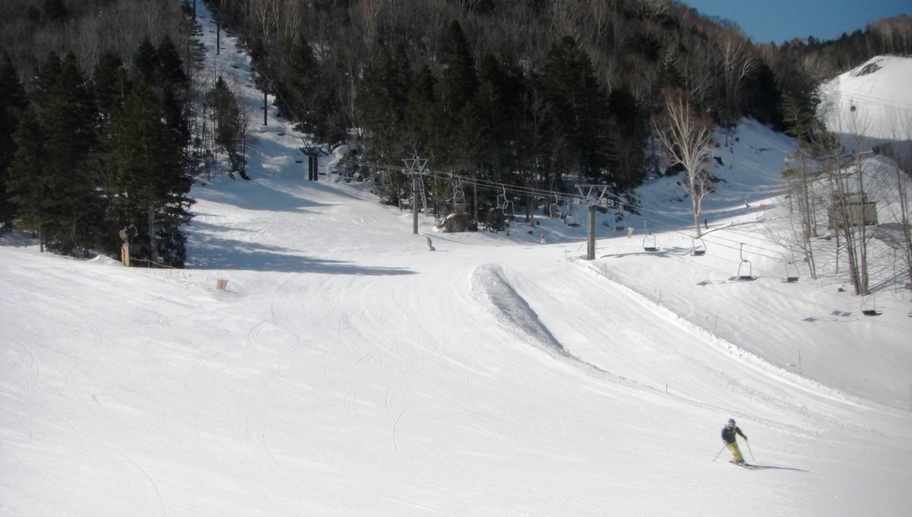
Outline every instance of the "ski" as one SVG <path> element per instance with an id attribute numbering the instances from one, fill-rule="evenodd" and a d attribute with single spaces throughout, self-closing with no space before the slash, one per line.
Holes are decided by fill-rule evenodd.
<path id="1" fill-rule="evenodd" d="M 757 470 L 757 466 L 745 463 L 738 463 L 730 459 L 729 463 L 731 463 L 735 465 L 746 469 L 753 470 Z"/>

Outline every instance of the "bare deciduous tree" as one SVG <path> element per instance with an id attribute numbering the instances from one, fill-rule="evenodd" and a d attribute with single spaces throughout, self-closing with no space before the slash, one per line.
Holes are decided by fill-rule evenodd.
<path id="1" fill-rule="evenodd" d="M 788 197 L 790 217 L 794 239 L 793 245 L 804 254 L 804 259 L 808 266 L 812 278 L 817 278 L 817 270 L 814 252 L 813 239 L 817 233 L 817 218 L 820 207 L 818 201 L 821 197 L 819 190 L 821 186 L 819 181 L 820 171 L 808 148 L 800 147 L 787 162 L 787 169 L 784 174 L 788 185 Z"/>
<path id="2" fill-rule="evenodd" d="M 736 119 L 740 117 L 740 95 L 744 81 L 747 77 L 759 64 L 751 49 L 748 41 L 741 34 L 728 30 L 721 37 L 721 57 L 725 87 L 725 112 L 726 123 L 734 123 Z"/>
<path id="3" fill-rule="evenodd" d="M 684 93 L 679 90 L 664 90 L 665 110 L 664 115 L 653 119 L 653 127 L 670 155 L 672 165 L 680 164 L 685 168 L 686 174 L 685 190 L 692 200 L 695 229 L 698 239 L 702 234 L 700 220 L 702 209 L 702 200 L 707 191 L 709 177 L 706 169 L 707 161 L 713 153 L 712 138 L 714 127 L 710 118 L 698 112 L 686 101 Z"/>

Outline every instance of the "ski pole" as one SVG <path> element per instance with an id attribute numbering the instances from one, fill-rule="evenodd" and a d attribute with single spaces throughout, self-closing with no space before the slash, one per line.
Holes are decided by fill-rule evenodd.
<path id="1" fill-rule="evenodd" d="M 746 444 L 748 449 L 751 456 L 752 461 L 755 461 L 751 450 L 749 445 L 749 441 L 745 438 L 745 444 Z"/>
<path id="2" fill-rule="evenodd" d="M 722 449 L 721 448 L 718 454 L 713 458 L 713 463 L 717 458 L 722 452 L 726 447 L 726 446 L 724 443 Z"/>

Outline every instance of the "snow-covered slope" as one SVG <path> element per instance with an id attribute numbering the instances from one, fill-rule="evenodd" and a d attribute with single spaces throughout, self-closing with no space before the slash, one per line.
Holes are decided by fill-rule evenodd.
<path id="1" fill-rule="evenodd" d="M 218 177 L 196 188 L 186 270 L 128 269 L 104 258 L 86 261 L 44 254 L 25 236 L 4 234 L 0 240 L 0 509 L 6 515 L 225 515 L 416 516 L 588 515 L 810 516 L 903 515 L 912 507 L 912 330 L 908 291 L 886 291 L 876 299 L 882 317 L 861 317 L 862 300 L 839 290 L 840 277 L 784 283 L 789 255 L 769 234 L 786 219 L 779 173 L 792 142 L 748 122 L 718 151 L 715 174 L 724 180 L 707 204 L 706 256 L 693 257 L 689 206 L 671 177 L 652 182 L 637 193 L 645 209 L 617 224 L 600 219 L 597 261 L 583 261 L 586 229 L 539 217 L 535 230 L 517 224 L 506 233 L 442 234 L 422 215 L 419 236 L 411 232 L 411 215 L 377 203 L 366 184 L 305 181 L 294 151 L 301 139 L 272 113 L 250 158 L 251 182 Z M 261 98 L 246 86 L 247 57 L 232 51 L 214 57 L 215 34 L 204 34 L 213 70 L 237 75 L 236 86 L 254 107 Z M 718 432 L 732 416 L 751 440 L 741 448 L 760 471 L 729 466 Z M 756 281 L 735 282 L 745 252 Z M 645 252 L 643 227 L 654 234 L 658 252 Z"/>
<path id="2" fill-rule="evenodd" d="M 912 58 L 897 56 L 878 56 L 822 85 L 820 113 L 829 130 L 845 136 L 845 144 L 851 148 L 859 147 L 865 149 L 886 141 L 912 141 L 912 82 Z"/>

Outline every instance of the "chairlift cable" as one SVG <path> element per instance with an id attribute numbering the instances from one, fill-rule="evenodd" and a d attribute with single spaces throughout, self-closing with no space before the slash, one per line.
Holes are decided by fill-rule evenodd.
<path id="1" fill-rule="evenodd" d="M 580 196 L 529 187 L 515 186 L 492 180 L 471 177 L 443 171 L 435 171 L 428 169 L 427 172 L 444 181 L 460 181 L 484 190 L 495 192 L 507 193 L 520 196 L 525 195 L 535 197 L 550 198 L 554 197 L 569 201 L 577 201 Z M 406 168 L 402 166 L 386 165 L 349 159 L 342 159 L 337 163 L 348 164 L 392 171 L 406 172 Z"/>

